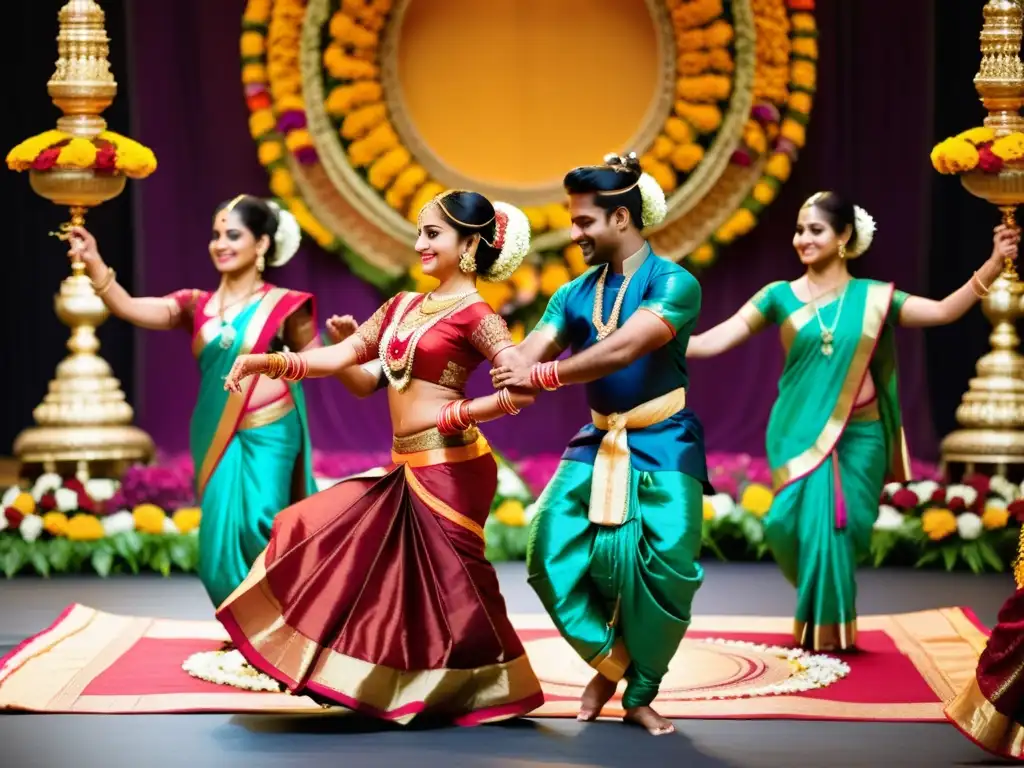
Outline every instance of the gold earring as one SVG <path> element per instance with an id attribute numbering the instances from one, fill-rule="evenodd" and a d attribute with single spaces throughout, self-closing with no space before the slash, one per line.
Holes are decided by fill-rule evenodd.
<path id="1" fill-rule="evenodd" d="M 838 245 L 838 254 L 841 261 L 847 259 L 846 246 L 845 242 L 840 241 Z"/>
<path id="2" fill-rule="evenodd" d="M 464 252 L 460 258 L 459 265 L 461 271 L 467 274 L 471 274 L 476 272 L 476 268 L 475 255 L 469 251 Z"/>
<path id="3" fill-rule="evenodd" d="M 258 254 L 256 262 L 256 268 L 259 273 L 262 273 L 265 269 L 266 266 L 264 253 L 261 250 Z"/>

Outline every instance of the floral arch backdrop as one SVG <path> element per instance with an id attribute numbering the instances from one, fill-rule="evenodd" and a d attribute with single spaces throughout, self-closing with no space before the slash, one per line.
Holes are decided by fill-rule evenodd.
<path id="1" fill-rule="evenodd" d="M 534 254 L 506 283 L 480 285 L 486 299 L 508 319 L 514 335 L 521 335 L 535 322 L 554 289 L 585 269 L 578 249 L 569 242 L 567 210 L 557 187 L 501 188 L 467 176 L 430 153 L 402 96 L 398 39 L 413 0 L 247 0 L 241 38 L 242 78 L 259 160 L 269 173 L 271 191 L 295 214 L 305 232 L 322 247 L 341 256 L 358 276 L 385 291 L 426 284 L 412 253 L 416 214 L 423 203 L 445 188 L 471 186 L 523 207 L 533 226 Z M 670 215 L 650 237 L 658 253 L 700 268 L 715 262 L 720 249 L 755 228 L 759 213 L 774 200 L 804 144 L 816 83 L 817 39 L 813 0 L 644 0 L 656 46 L 655 95 L 628 147 L 608 147 L 609 151 L 637 150 L 644 168 L 661 183 L 669 197 Z"/>

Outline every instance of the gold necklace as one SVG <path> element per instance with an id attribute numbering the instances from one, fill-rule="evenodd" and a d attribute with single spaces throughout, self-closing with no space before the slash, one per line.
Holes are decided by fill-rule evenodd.
<path id="1" fill-rule="evenodd" d="M 237 305 L 248 301 L 263 285 L 262 281 L 256 281 L 247 294 L 240 298 L 226 304 L 221 293 L 222 288 L 218 288 L 217 294 L 218 306 L 218 317 L 221 325 L 220 330 L 220 339 L 219 344 L 222 349 L 227 350 L 231 349 L 237 337 L 237 332 L 234 326 L 227 322 L 225 315 L 227 310 Z"/>
<path id="2" fill-rule="evenodd" d="M 474 289 L 463 293 L 439 297 L 435 297 L 433 292 L 427 294 L 419 306 L 420 313 L 427 315 L 432 315 L 444 310 L 460 302 L 464 299 L 476 293 L 475 287 Z"/>
<path id="3" fill-rule="evenodd" d="M 416 349 L 420 340 L 431 328 L 454 312 L 469 295 L 463 297 L 446 311 L 439 311 L 432 315 L 424 315 L 416 310 L 408 311 L 417 294 L 408 294 L 397 308 L 392 321 L 383 331 L 378 347 L 378 355 L 386 378 L 397 391 L 402 392 L 407 389 L 412 379 L 412 371 Z M 398 355 L 392 357 L 389 353 L 395 340 L 405 345 Z M 405 317 L 406 314 L 414 317 L 410 319 Z M 404 331 L 404 336 L 399 334 Z"/>
<path id="4" fill-rule="evenodd" d="M 831 326 L 826 326 L 822 319 L 817 299 L 811 289 L 811 281 L 808 279 L 808 290 L 811 295 L 812 304 L 819 327 L 821 340 L 820 351 L 826 358 L 831 358 L 834 352 L 834 344 L 835 334 L 841 314 L 849 282 L 848 280 L 839 299 L 839 303 L 834 320 Z"/>
<path id="5" fill-rule="evenodd" d="M 592 317 L 592 321 L 597 331 L 597 341 L 603 340 L 617 328 L 624 298 L 633 273 L 626 276 L 615 299 L 607 324 L 603 320 L 603 298 L 606 278 L 610 269 L 609 265 L 605 264 L 604 269 L 599 277 L 596 289 Z"/>

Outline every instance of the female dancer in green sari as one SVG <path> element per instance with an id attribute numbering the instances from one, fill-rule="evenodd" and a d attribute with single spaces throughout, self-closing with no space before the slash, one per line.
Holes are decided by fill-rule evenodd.
<path id="1" fill-rule="evenodd" d="M 139 327 L 158 330 L 183 329 L 190 334 L 202 381 L 190 428 L 190 447 L 195 467 L 197 495 L 201 509 L 199 576 L 213 603 L 218 606 L 241 582 L 268 540 L 274 516 L 290 504 L 315 492 L 304 398 L 300 384 L 253 377 L 246 381 L 240 394 L 225 392 L 223 383 L 235 359 L 241 354 L 270 352 L 286 345 L 294 350 L 317 346 L 314 298 L 310 294 L 271 285 L 262 279 L 265 266 L 281 266 L 296 253 L 300 237 L 298 226 L 291 214 L 255 197 L 242 195 L 216 208 L 209 251 L 221 282 L 216 291 L 181 290 L 164 297 L 133 297 L 117 283 L 114 271 L 103 262 L 92 234 L 81 228 L 73 230 L 70 257 L 82 260 L 95 290 L 113 314 Z M 337 339 L 353 329 L 351 321 L 332 321 L 332 335 Z"/>
<path id="2" fill-rule="evenodd" d="M 820 651 L 852 650 L 856 640 L 856 563 L 868 551 L 882 487 L 888 473 L 894 480 L 905 480 L 909 469 L 898 395 L 894 326 L 925 327 L 947 324 L 960 318 L 986 291 L 999 274 L 1007 257 L 1016 257 L 1018 231 L 998 226 L 991 258 L 959 289 L 940 301 L 909 295 L 888 284 L 850 276 L 847 262 L 868 250 L 875 226 L 868 214 L 829 191 L 812 196 L 800 209 L 793 244 L 807 273 L 792 282 L 775 282 L 762 289 L 730 319 L 690 339 L 687 357 L 711 357 L 733 348 L 769 324 L 778 324 L 786 358 L 778 395 L 768 422 L 766 445 L 776 497 L 764 522 L 766 539 L 784 575 L 797 589 L 794 636 L 798 645 Z"/>

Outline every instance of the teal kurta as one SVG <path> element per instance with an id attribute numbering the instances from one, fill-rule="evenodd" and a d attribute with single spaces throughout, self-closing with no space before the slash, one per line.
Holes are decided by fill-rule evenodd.
<path id="1" fill-rule="evenodd" d="M 228 350 L 221 347 L 220 320 L 205 320 L 197 312 L 193 344 L 201 374 L 200 390 L 190 427 L 190 448 L 196 472 L 197 493 L 202 514 L 199 532 L 199 576 L 214 605 L 219 606 L 246 577 L 253 562 L 268 544 L 273 519 L 279 511 L 316 490 L 313 474 L 304 396 L 300 384 L 289 384 L 294 408 L 272 422 L 247 428 L 242 420 L 247 395 L 230 394 L 224 390 L 223 382 L 237 355 L 266 350 L 287 316 L 311 297 L 306 294 L 272 288 L 238 312 L 229 324 L 235 328 L 235 341 Z"/>
<path id="2" fill-rule="evenodd" d="M 542 494 L 532 526 L 527 556 L 528 580 L 564 637 L 582 658 L 611 680 L 628 679 L 623 701 L 627 708 L 650 704 L 690 623 L 692 600 L 704 577 L 697 560 L 701 544 L 702 498 L 707 476 L 702 427 L 693 412 L 684 408 L 658 424 L 626 431 L 630 455 L 626 516 L 621 526 L 598 525 L 588 518 L 596 457 L 605 432 L 590 423 L 572 439 L 552 480 Z M 676 333 L 672 341 L 615 373 L 585 386 L 591 411 L 606 415 L 622 413 L 687 387 L 686 347 L 700 312 L 700 284 L 683 267 L 652 254 L 647 246 L 624 265 L 630 276 L 620 313 L 620 327 L 637 311 L 652 311 Z M 578 352 L 598 342 L 592 318 L 597 286 L 603 267 L 596 267 L 556 291 L 534 333 L 546 334 L 560 346 Z M 607 320 L 626 277 L 609 272 L 604 291 L 603 322 Z"/>
<path id="3" fill-rule="evenodd" d="M 778 324 L 787 357 L 767 429 L 767 454 L 777 495 L 764 521 L 766 540 L 787 579 L 797 587 L 794 635 L 798 644 L 820 651 L 852 648 L 856 640 L 856 564 L 869 550 L 880 492 L 887 473 L 900 480 L 907 477 L 907 462 L 900 415 L 895 359 L 894 330 L 907 295 L 884 283 L 859 279 L 850 281 L 843 296 L 832 294 L 819 298 L 820 324 L 813 305 L 799 301 L 788 282 L 777 282 L 765 287 L 740 311 L 754 332 L 769 324 Z M 822 325 L 834 330 L 833 355 L 822 355 Z M 874 382 L 878 397 L 862 402 L 857 398 L 868 375 Z"/>

